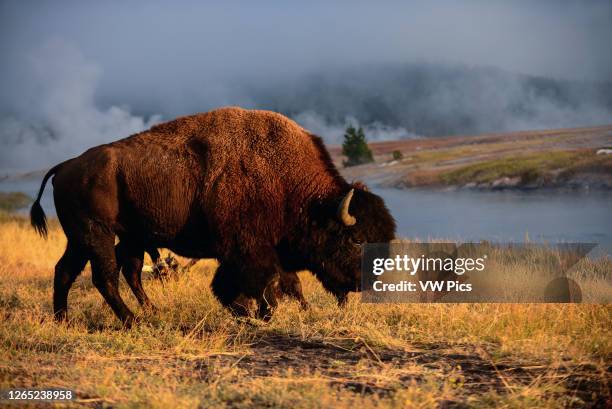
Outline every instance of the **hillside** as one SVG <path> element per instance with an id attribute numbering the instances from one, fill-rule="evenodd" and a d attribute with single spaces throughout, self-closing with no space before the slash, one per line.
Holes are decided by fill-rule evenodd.
<path id="1" fill-rule="evenodd" d="M 275 78 L 272 85 L 266 82 L 244 85 L 245 92 L 254 107 L 274 110 L 287 114 L 314 132 L 320 132 L 328 143 L 336 140 L 328 131 L 330 127 L 344 125 L 349 117 L 364 125 L 378 124 L 400 129 L 416 135 L 433 136 L 480 134 L 491 132 L 510 132 L 520 130 L 591 126 L 612 123 L 612 83 L 573 81 L 513 73 L 499 68 L 445 64 L 387 64 L 381 63 L 352 67 L 340 67 L 327 71 L 317 71 L 291 79 Z M 372 139 L 395 139 L 384 134 L 372 135 Z M 320 126 L 321 121 L 328 127 Z"/>
<path id="2" fill-rule="evenodd" d="M 548 188 L 591 189 L 612 189 L 612 154 L 596 153 L 602 149 L 612 147 L 612 124 L 607 126 L 499 133 L 490 133 L 481 135 L 407 139 L 369 143 L 376 163 L 346 168 L 342 166 L 341 145 L 327 145 L 332 157 L 343 175 L 349 180 L 364 180 L 379 186 L 400 188 L 415 187 L 461 187 L 485 189 L 515 188 L 520 189 Z M 30 180 L 40 180 L 47 170 L 42 170 L 13 174 L 0 174 L 0 182 L 16 182 Z M 395 150 L 402 152 L 403 158 L 397 162 L 391 158 Z"/>
<path id="3" fill-rule="evenodd" d="M 371 143 L 370 147 L 374 153 L 375 163 L 342 169 L 342 174 L 350 180 L 365 180 L 377 185 L 388 187 L 459 187 L 485 189 L 581 188 L 612 189 L 612 157 L 604 148 L 612 146 L 612 126 L 597 127 L 518 132 L 439 138 L 427 138 Z M 341 147 L 333 145 L 330 149 L 336 163 L 342 166 Z M 397 150 L 403 154 L 402 160 L 392 160 L 392 152 Z"/>

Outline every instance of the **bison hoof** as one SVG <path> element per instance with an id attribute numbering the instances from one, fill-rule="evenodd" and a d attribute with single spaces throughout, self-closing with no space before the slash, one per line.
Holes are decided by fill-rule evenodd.
<path id="1" fill-rule="evenodd" d="M 258 313 L 258 317 L 257 318 L 266 323 L 270 321 L 272 317 L 273 314 L 271 312 L 263 315 L 259 314 Z"/>
<path id="2" fill-rule="evenodd" d="M 67 311 L 65 310 L 60 310 L 55 312 L 53 317 L 55 322 L 60 323 L 68 322 L 67 321 Z"/>
<path id="3" fill-rule="evenodd" d="M 257 314 L 257 318 L 265 322 L 269 322 L 271 320 L 273 313 L 274 309 L 267 306 L 263 306 L 258 309 Z"/>
<path id="4" fill-rule="evenodd" d="M 345 308 L 348 303 L 348 297 L 346 294 L 345 296 L 339 297 L 338 296 L 337 303 L 339 308 Z"/>
<path id="5" fill-rule="evenodd" d="M 158 307 L 151 303 L 150 303 L 142 305 L 143 311 L 148 314 L 158 314 L 160 310 L 159 309 Z"/>
<path id="6" fill-rule="evenodd" d="M 128 314 L 122 320 L 122 325 L 124 329 L 129 329 L 141 319 L 139 317 L 138 319 L 132 314 Z"/>

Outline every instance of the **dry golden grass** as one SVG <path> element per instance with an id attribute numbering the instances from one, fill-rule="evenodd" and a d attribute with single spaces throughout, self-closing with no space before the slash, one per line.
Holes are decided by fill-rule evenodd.
<path id="1" fill-rule="evenodd" d="M 301 273 L 305 294 L 312 307 L 302 312 L 295 302 L 283 301 L 270 323 L 234 319 L 216 302 L 208 287 L 216 266 L 213 261 L 199 262 L 187 275 L 165 284 L 146 278 L 144 287 L 160 310 L 156 315 L 142 315 L 139 325 L 124 331 L 91 283 L 88 267 L 74 285 L 69 298 L 70 325 L 58 325 L 51 320 L 52 270 L 66 242 L 56 222 L 51 224 L 49 240 L 41 240 L 23 219 L 8 219 L 0 225 L 0 387 L 64 387 L 78 391 L 74 406 L 153 407 L 431 407 L 446 402 L 460 402 L 473 407 L 553 407 L 579 405 L 598 400 L 605 405 L 610 373 L 612 308 L 608 305 L 464 304 L 360 304 L 358 295 L 352 295 L 348 307 L 339 310 L 334 301 L 308 273 Z M 134 311 L 141 311 L 123 281 L 122 295 Z"/>

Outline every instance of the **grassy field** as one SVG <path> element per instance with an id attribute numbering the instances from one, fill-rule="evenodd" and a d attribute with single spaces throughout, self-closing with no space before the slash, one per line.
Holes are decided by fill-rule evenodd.
<path id="1" fill-rule="evenodd" d="M 235 319 L 218 304 L 208 287 L 216 266 L 214 261 L 203 261 L 177 280 L 163 284 L 148 277 L 143 285 L 160 311 L 154 315 L 143 315 L 139 324 L 129 330 L 123 330 L 91 282 L 89 266 L 77 280 L 69 296 L 69 325 L 54 324 L 51 315 L 53 268 L 64 249 L 65 239 L 56 222 L 52 221 L 49 240 L 39 239 L 23 218 L 4 216 L 0 221 L 0 387 L 63 387 L 76 391 L 78 398 L 72 405 L 90 407 L 317 407 L 483 407 L 578 407 L 610 404 L 612 306 L 608 305 L 464 304 L 360 304 L 358 295 L 352 295 L 348 306 L 342 310 L 307 272 L 301 273 L 305 294 L 312 308 L 302 312 L 296 302 L 283 301 L 270 323 Z M 140 311 L 125 282 L 121 284 L 123 297 L 134 311 Z M 590 262 L 590 268 L 610 272 L 611 260 L 603 259 Z"/>
<path id="2" fill-rule="evenodd" d="M 380 185 L 396 187 L 464 187 L 485 189 L 508 188 L 595 188 L 612 189 L 612 154 L 597 154 L 598 150 L 612 144 L 612 126 L 602 127 L 518 132 L 447 138 L 427 138 L 371 143 L 370 147 L 374 153 L 375 163 L 342 169 L 343 175 L 349 179 L 360 179 L 371 180 Z M 331 148 L 336 161 L 340 163 L 340 148 Z M 393 151 L 402 153 L 402 160 L 393 160 Z"/>
<path id="3" fill-rule="evenodd" d="M 12 212 L 30 205 L 33 200 L 25 194 L 21 192 L 0 192 L 0 212 Z"/>

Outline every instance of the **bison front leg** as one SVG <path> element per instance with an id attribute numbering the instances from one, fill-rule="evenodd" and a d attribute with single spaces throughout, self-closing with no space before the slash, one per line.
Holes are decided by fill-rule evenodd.
<path id="1" fill-rule="evenodd" d="M 280 290 L 280 286 L 279 277 L 274 277 L 268 284 L 264 289 L 261 296 L 257 300 L 258 308 L 257 313 L 257 317 L 262 320 L 266 322 L 270 320 L 273 314 L 275 308 L 277 307 Z"/>
<path id="2" fill-rule="evenodd" d="M 302 309 L 305 310 L 309 309 L 309 305 L 305 298 L 303 294 L 301 283 L 299 278 L 296 272 L 290 271 L 291 272 L 286 272 L 280 275 L 280 287 L 281 293 L 293 298 L 299 302 Z"/>
<path id="3" fill-rule="evenodd" d="M 235 258 L 241 262 L 239 264 L 233 261 L 221 261 L 220 266 L 217 270 L 212 282 L 212 291 L 223 305 L 239 316 L 248 316 L 250 311 L 246 302 L 238 302 L 247 299 L 255 299 L 258 304 L 257 317 L 269 321 L 277 304 L 273 285 L 269 285 L 280 275 L 280 266 L 277 262 L 275 253 L 269 251 L 265 252 L 257 252 L 257 257 L 244 256 Z"/>
<path id="4" fill-rule="evenodd" d="M 240 297 L 241 293 L 241 289 L 240 284 L 236 278 L 236 270 L 228 263 L 221 263 L 216 271 L 211 284 L 212 290 L 214 294 L 223 306 L 227 308 L 233 313 L 239 316 L 249 316 L 248 298 L 244 297 Z"/>

